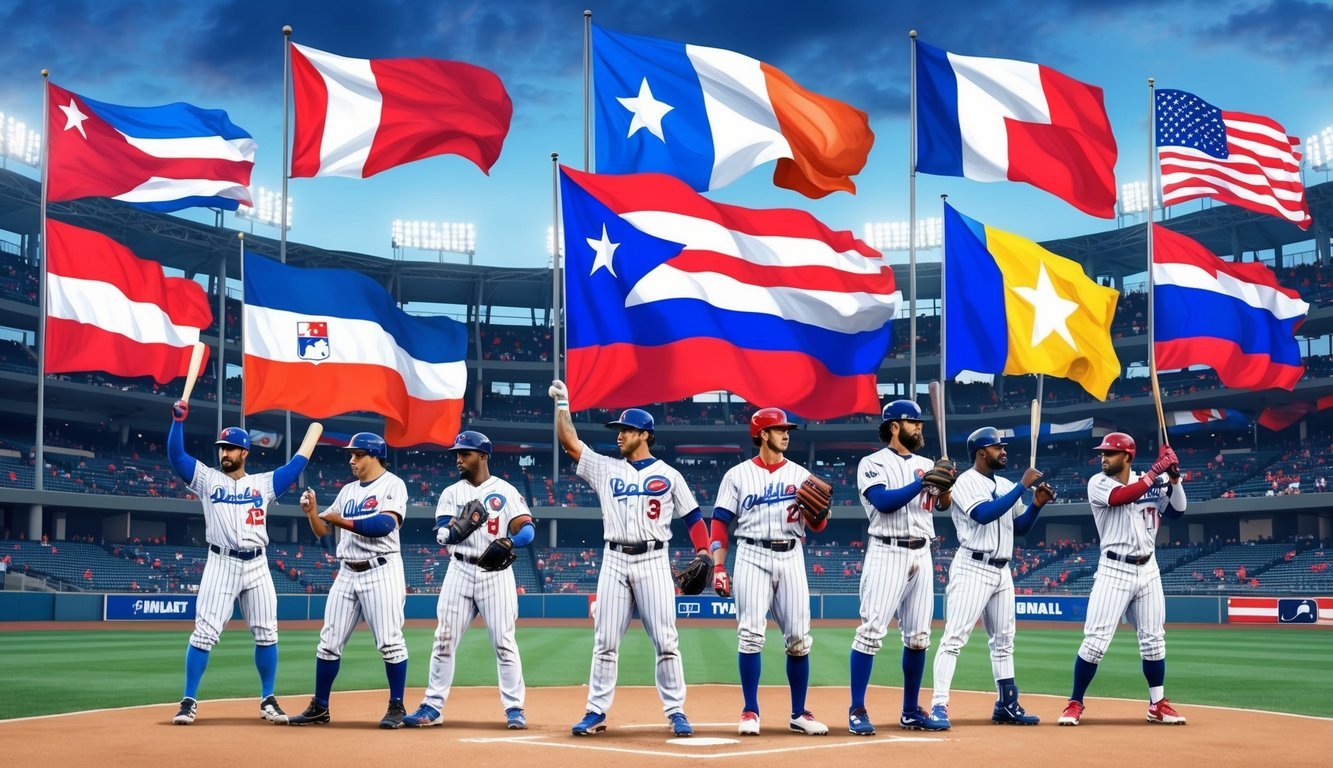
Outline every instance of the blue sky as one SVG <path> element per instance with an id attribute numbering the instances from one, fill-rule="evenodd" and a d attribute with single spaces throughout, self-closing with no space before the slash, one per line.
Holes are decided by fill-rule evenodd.
<path id="1" fill-rule="evenodd" d="M 514 121 L 502 154 L 489 177 L 461 157 L 436 157 L 365 179 L 293 179 L 294 241 L 390 257 L 390 222 L 395 218 L 473 221 L 478 228 L 477 263 L 531 267 L 547 264 L 544 235 L 551 222 L 551 151 L 580 168 L 582 10 L 590 7 L 597 23 L 616 30 L 735 50 L 779 67 L 807 87 L 867 110 L 877 139 L 855 196 L 839 192 L 818 202 L 772 186 L 768 166 L 709 197 L 749 207 L 796 207 L 859 235 L 866 222 L 908 218 L 908 30 L 915 27 L 925 41 L 958 53 L 1036 61 L 1103 88 L 1120 152 L 1117 182 L 1147 179 L 1147 76 L 1155 76 L 1159 86 L 1189 90 L 1225 109 L 1267 114 L 1301 137 L 1333 124 L 1333 60 L 1318 53 L 1333 25 L 1333 5 L 1297 0 L 1142 2 L 1138 0 L 1075 0 L 967 2 L 657 0 L 653 2 L 533 0 L 479 2 L 218 0 L 166 3 L 149 0 L 67 0 L 58 3 L 12 0 L 0 9 L 6 44 L 0 48 L 0 110 L 36 125 L 41 103 L 39 69 L 50 68 L 54 82 L 92 98 L 133 106 L 181 100 L 225 110 L 259 142 L 254 183 L 277 190 L 281 184 L 282 24 L 292 24 L 297 43 L 357 57 L 427 56 L 468 61 L 498 72 L 515 102 Z M 938 215 L 938 195 L 945 192 L 959 209 L 986 222 L 1039 240 L 1112 228 L 1115 222 L 1090 217 L 1051 196 L 1021 184 L 988 184 L 924 175 L 918 178 L 918 215 Z"/>

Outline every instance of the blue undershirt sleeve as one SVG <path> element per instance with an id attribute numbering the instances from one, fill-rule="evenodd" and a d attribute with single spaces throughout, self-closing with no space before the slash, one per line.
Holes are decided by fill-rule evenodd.
<path id="1" fill-rule="evenodd" d="M 512 536 L 511 540 L 515 548 L 527 546 L 535 539 L 535 526 L 530 522 L 526 522 L 520 529 L 520 531 Z"/>
<path id="2" fill-rule="evenodd" d="M 1021 485 L 1017 485 L 1007 493 L 995 499 L 981 503 L 972 509 L 969 516 L 978 523 L 985 524 L 992 522 L 998 519 L 1020 499 L 1026 488 Z"/>
<path id="3" fill-rule="evenodd" d="M 922 491 L 922 480 L 918 478 L 904 487 L 890 490 L 883 485 L 873 486 L 865 490 L 864 496 L 880 513 L 893 513 L 903 508 Z"/>
<path id="4" fill-rule="evenodd" d="M 167 438 L 167 448 L 169 460 L 177 474 L 188 484 L 192 482 L 197 462 L 185 450 L 184 446 L 182 422 L 173 421 L 170 427 Z"/>
<path id="5" fill-rule="evenodd" d="M 1028 505 L 1024 512 L 1014 519 L 1014 533 L 1017 535 L 1026 535 L 1031 529 L 1035 523 L 1040 512 L 1040 508 L 1034 503 Z"/>
<path id="6" fill-rule="evenodd" d="M 397 521 L 391 513 L 381 513 L 376 515 L 364 518 L 359 518 L 351 521 L 353 532 L 372 538 L 378 538 L 390 534 L 396 527 Z"/>
<path id="7" fill-rule="evenodd" d="M 275 498 L 279 498 L 297 482 L 301 473 L 308 463 L 308 459 L 304 456 L 297 454 L 286 464 L 274 471 L 274 490 Z"/>

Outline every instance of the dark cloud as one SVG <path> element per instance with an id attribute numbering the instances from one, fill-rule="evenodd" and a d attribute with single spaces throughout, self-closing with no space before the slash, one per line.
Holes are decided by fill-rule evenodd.
<path id="1" fill-rule="evenodd" d="M 1236 40 L 1251 48 L 1287 50 L 1294 54 L 1326 39 L 1333 30 L 1333 6 L 1325 2 L 1305 2 L 1301 0 L 1273 0 L 1261 6 L 1233 13 L 1208 30 L 1209 36 Z"/>

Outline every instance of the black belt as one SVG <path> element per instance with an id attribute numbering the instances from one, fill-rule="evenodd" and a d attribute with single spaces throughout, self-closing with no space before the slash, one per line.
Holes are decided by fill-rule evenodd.
<path id="1" fill-rule="evenodd" d="M 457 560 L 471 564 L 477 564 L 481 558 L 478 557 L 468 556 L 461 553 L 453 552 L 453 557 Z"/>
<path id="2" fill-rule="evenodd" d="M 878 540 L 887 545 L 900 547 L 914 550 L 922 548 L 928 544 L 928 540 L 924 538 L 897 538 L 872 535 L 872 538 Z"/>
<path id="3" fill-rule="evenodd" d="M 1110 560 L 1118 561 L 1137 566 L 1140 566 L 1152 559 L 1153 555 L 1151 554 L 1140 557 L 1133 557 L 1120 555 L 1112 551 L 1106 551 L 1106 555 Z"/>
<path id="4" fill-rule="evenodd" d="M 342 565 L 355 572 L 365 572 L 373 568 L 388 564 L 388 560 L 385 556 L 380 556 L 369 560 L 357 561 L 343 561 Z"/>
<path id="5" fill-rule="evenodd" d="M 612 550 L 616 551 L 629 555 L 640 555 L 652 551 L 662 550 L 667 544 L 661 541 L 656 541 L 633 543 L 628 544 L 608 541 L 607 546 Z"/>
<path id="6" fill-rule="evenodd" d="M 989 565 L 998 568 L 1004 568 L 1009 562 L 1010 558 L 989 558 L 982 552 L 974 551 L 970 554 L 972 560 L 984 562 Z"/>
<path id="7" fill-rule="evenodd" d="M 262 548 L 247 550 L 238 550 L 224 549 L 216 545 L 210 544 L 208 548 L 212 552 L 217 554 L 229 556 L 243 561 L 247 561 L 263 555 L 265 550 Z"/>
<path id="8" fill-rule="evenodd" d="M 761 540 L 739 537 L 739 540 L 745 543 L 771 550 L 775 552 L 784 552 L 794 550 L 798 543 L 798 539 L 766 540 Z"/>

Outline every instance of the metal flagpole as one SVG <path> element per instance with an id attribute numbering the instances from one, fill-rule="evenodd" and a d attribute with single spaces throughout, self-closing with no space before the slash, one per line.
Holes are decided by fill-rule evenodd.
<path id="1" fill-rule="evenodd" d="M 245 298 L 245 250 L 244 243 L 245 233 L 237 232 L 240 263 L 240 279 L 242 288 L 241 325 L 239 337 L 241 349 L 241 359 L 242 367 L 240 401 L 240 415 L 239 426 L 244 430 L 246 421 L 245 402 L 246 383 L 244 365 L 246 331 L 246 324 L 248 313 Z"/>
<path id="2" fill-rule="evenodd" d="M 288 219 L 288 191 L 290 144 L 289 137 L 291 77 L 290 52 L 290 38 L 293 28 L 286 24 L 283 28 L 284 41 L 283 45 L 284 57 L 283 96 L 283 159 L 282 163 L 280 249 L 280 263 L 286 264 L 286 254 Z M 290 461 L 292 457 L 292 431 L 290 410 L 285 410 L 285 432 L 286 460 Z"/>
<path id="3" fill-rule="evenodd" d="M 912 29 L 909 33 L 911 51 L 910 62 L 909 135 L 909 330 L 910 337 L 909 358 L 909 382 L 908 399 L 916 400 L 917 373 L 916 242 L 916 44 L 917 31 Z M 941 296 L 941 308 L 944 303 Z"/>
<path id="4" fill-rule="evenodd" d="M 940 321 L 939 325 L 940 343 L 939 365 L 940 397 L 941 412 L 945 410 L 947 391 L 946 363 L 947 359 L 947 326 L 946 301 L 947 291 L 946 266 L 947 240 L 946 229 L 942 227 L 940 257 Z M 947 219 L 944 209 L 947 204 L 947 194 L 940 194 L 942 219 Z M 940 414 L 940 424 L 944 425 L 944 413 Z M 946 439 L 942 433 L 941 441 Z"/>
<path id="5" fill-rule="evenodd" d="M 560 361 L 561 339 L 563 328 L 560 311 L 561 299 L 561 282 L 560 259 L 562 243 L 559 212 L 559 154 L 552 151 L 552 210 L 553 220 L 552 253 L 552 302 L 551 306 L 553 379 L 561 379 Z M 552 469 L 552 489 L 555 494 L 559 477 L 560 449 L 558 433 L 553 420 Z"/>
<path id="6" fill-rule="evenodd" d="M 586 172 L 590 170 L 590 93 L 591 69 L 591 24 L 592 10 L 583 11 L 584 19 L 583 74 L 583 169 Z"/>
<path id="7" fill-rule="evenodd" d="M 1153 194 L 1156 189 L 1155 112 L 1155 80 L 1150 76 L 1147 81 L 1149 94 L 1148 171 L 1148 199 L 1146 225 L 1147 266 L 1148 282 L 1148 311 L 1147 315 L 1148 327 L 1148 346 L 1150 381 L 1158 420 L 1159 446 L 1167 446 L 1169 439 L 1166 428 L 1155 354 L 1155 314 L 1154 307 L 1155 299 L 1153 213 Z"/>
<path id="8" fill-rule="evenodd" d="M 223 423 L 225 366 L 226 298 L 226 278 L 227 272 L 225 251 L 221 259 L 218 286 L 219 290 L 218 309 L 218 350 L 215 362 L 217 410 L 217 430 L 220 435 L 223 428 Z"/>
<path id="9" fill-rule="evenodd" d="M 43 154 L 41 170 L 39 257 L 40 262 L 39 317 L 39 327 L 36 339 L 38 364 L 37 386 L 36 436 L 34 452 L 34 491 L 44 491 L 44 420 L 45 416 L 44 397 L 47 315 L 49 303 L 48 294 L 47 245 L 47 219 L 50 157 L 49 71 L 43 68 L 40 73 L 43 80 Z M 40 538 L 41 532 L 30 532 L 29 538 Z"/>

